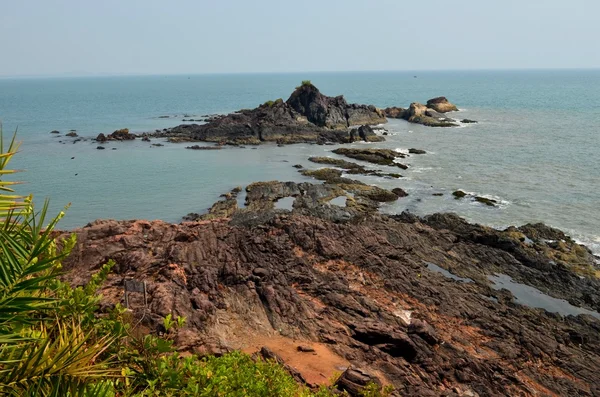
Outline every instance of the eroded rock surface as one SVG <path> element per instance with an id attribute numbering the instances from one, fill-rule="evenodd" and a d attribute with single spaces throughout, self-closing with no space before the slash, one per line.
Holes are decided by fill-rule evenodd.
<path id="1" fill-rule="evenodd" d="M 422 219 L 407 213 L 398 216 L 352 215 L 344 221 L 335 220 L 302 203 L 303 200 L 321 202 L 340 186 L 267 182 L 248 186 L 246 208 L 209 220 L 171 224 L 160 221 L 96 221 L 77 231 L 78 244 L 64 264 L 67 279 L 76 286 L 86 282 L 94 271 L 111 258 L 118 263 L 102 291 L 105 309 L 123 300 L 122 280 L 127 276 L 148 282 L 148 312 L 143 317 L 140 300 L 132 299 L 132 310 L 149 330 L 160 330 L 161 318 L 170 313 L 187 317 L 188 322 L 177 340 L 179 348 L 204 354 L 265 346 L 279 356 L 287 355 L 286 363 L 296 357 L 300 375 L 325 382 L 318 373 L 332 374 L 343 364 L 354 367 L 340 381 L 351 387 L 374 377 L 394 386 L 399 396 L 456 395 L 591 396 L 600 394 L 600 320 L 590 316 L 566 317 L 517 304 L 509 291 L 491 289 L 487 274 L 503 273 L 549 294 L 600 311 L 599 283 L 594 255 L 556 230 L 542 225 L 530 225 L 501 231 L 468 223 L 454 214 L 437 214 Z M 267 210 L 259 203 L 273 203 L 274 197 L 295 196 L 294 211 Z M 426 267 L 429 262 L 473 281 L 456 281 Z M 297 345 L 314 346 L 315 353 L 297 352 Z M 331 365 L 329 373 L 322 366 Z"/>

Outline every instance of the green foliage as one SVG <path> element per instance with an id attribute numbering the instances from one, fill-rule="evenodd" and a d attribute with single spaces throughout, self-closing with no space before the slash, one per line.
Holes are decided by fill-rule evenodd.
<path id="1" fill-rule="evenodd" d="M 308 86 L 312 85 L 311 81 L 309 80 L 303 80 L 301 84 L 303 86 Z"/>
<path id="2" fill-rule="evenodd" d="M 88 299 L 84 306 L 71 306 L 72 301 L 66 296 L 77 296 L 68 287 L 58 282 L 57 277 L 61 268 L 60 261 L 69 253 L 75 242 L 74 237 L 65 240 L 60 250 L 52 235 L 56 224 L 64 215 L 64 211 L 46 223 L 47 201 L 39 213 L 35 212 L 31 196 L 0 195 L 0 394 L 18 396 L 34 395 L 38 396 L 55 395 L 85 395 L 92 391 L 97 394 L 109 391 L 107 380 L 117 372 L 104 357 L 107 350 L 116 338 L 110 334 L 101 334 L 87 326 L 95 308 Z M 19 146 L 13 138 L 5 153 L 0 129 L 0 177 L 15 172 L 5 168 Z M 0 190 L 11 191 L 10 185 L 16 183 L 1 180 Z"/>
<path id="3" fill-rule="evenodd" d="M 273 107 L 274 105 L 278 105 L 283 103 L 283 99 L 281 98 L 279 98 L 274 101 L 270 100 L 266 101 L 262 106 L 267 107 Z"/>

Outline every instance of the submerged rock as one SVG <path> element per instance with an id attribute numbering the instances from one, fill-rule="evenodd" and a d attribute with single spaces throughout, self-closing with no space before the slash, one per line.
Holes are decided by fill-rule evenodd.
<path id="1" fill-rule="evenodd" d="M 206 146 L 194 145 L 192 146 L 187 146 L 186 149 L 197 150 L 220 150 L 223 148 L 222 145 L 212 146 Z"/>
<path id="2" fill-rule="evenodd" d="M 411 148 L 407 151 L 411 154 L 426 154 L 427 152 L 425 150 L 419 149 Z"/>

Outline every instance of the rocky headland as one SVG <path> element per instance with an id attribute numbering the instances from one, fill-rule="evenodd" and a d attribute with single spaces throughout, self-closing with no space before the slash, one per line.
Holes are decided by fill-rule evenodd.
<path id="1" fill-rule="evenodd" d="M 468 223 L 454 214 L 437 214 L 421 218 L 407 213 L 395 216 L 379 215 L 377 205 L 392 196 L 333 174 L 322 184 L 283 182 L 260 182 L 228 192 L 207 214 L 199 215 L 197 220 L 174 224 L 158 221 L 96 221 L 76 231 L 78 243 L 65 264 L 66 278 L 74 285 L 84 284 L 99 266 L 112 258 L 117 264 L 102 291 L 104 310 L 123 302 L 123 279 L 130 278 L 147 282 L 148 304 L 132 296 L 132 313 L 147 332 L 161 332 L 162 318 L 170 313 L 187 317 L 187 326 L 177 332 L 176 343 L 180 350 L 215 355 L 231 350 L 260 351 L 285 363 L 301 382 L 314 385 L 327 382 L 330 377 L 352 366 L 344 381 L 375 379 L 394 386 L 398 396 L 477 396 L 500 395 L 545 396 L 600 396 L 600 288 L 598 258 L 558 230 L 537 223 L 500 230 Z M 514 285 L 533 288 L 541 295 L 565 300 L 557 310 L 522 305 L 522 298 L 490 280 L 499 275 L 512 278 Z M 586 313 L 575 316 L 560 312 L 562 306 Z M 289 199 L 293 203 L 286 209 L 279 208 L 278 202 Z M 337 164 L 347 169 L 358 168 L 348 162 Z"/>

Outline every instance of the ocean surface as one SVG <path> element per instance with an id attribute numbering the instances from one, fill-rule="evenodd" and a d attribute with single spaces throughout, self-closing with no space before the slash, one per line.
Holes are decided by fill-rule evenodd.
<path id="1" fill-rule="evenodd" d="M 365 176 L 355 178 L 388 188 L 403 187 L 410 195 L 382 208 L 390 214 L 407 210 L 421 215 L 452 210 L 468 220 L 500 228 L 540 221 L 558 227 L 600 254 L 600 70 L 574 70 L 566 71 L 489 71 L 332 73 L 61 78 L 0 79 L 0 115 L 6 140 L 18 126 L 18 137 L 24 144 L 11 166 L 27 171 L 16 176 L 27 183 L 19 186 L 19 193 L 33 193 L 39 204 L 48 196 L 54 213 L 72 203 L 60 227 L 75 228 L 99 218 L 128 219 L 139 218 L 179 221 L 184 214 L 204 211 L 225 192 L 237 186 L 260 180 L 309 180 L 291 166 L 299 163 L 309 168 L 319 168 L 306 159 L 313 155 L 328 155 L 336 147 L 302 144 L 280 147 L 265 145 L 255 148 L 229 148 L 218 151 L 186 151 L 183 144 L 165 143 L 165 147 L 152 147 L 146 142 L 108 143 L 103 151 L 92 141 L 74 143 L 63 135 L 71 129 L 88 138 L 124 127 L 138 133 L 182 124 L 181 119 L 250 108 L 279 97 L 286 99 L 301 80 L 310 79 L 325 95 L 344 95 L 348 101 L 379 106 L 407 106 L 414 101 L 423 102 L 432 97 L 444 95 L 461 109 L 450 117 L 476 119 L 480 123 L 456 128 L 435 129 L 393 120 L 384 126 L 391 133 L 383 144 L 354 144 L 405 150 L 415 148 L 427 150 L 427 155 L 413 155 L 404 161 L 411 167 L 397 180 Z M 499 209 L 466 200 L 454 200 L 450 193 L 458 188 L 501 201 Z M 49 132 L 53 130 L 61 131 L 60 138 Z"/>

